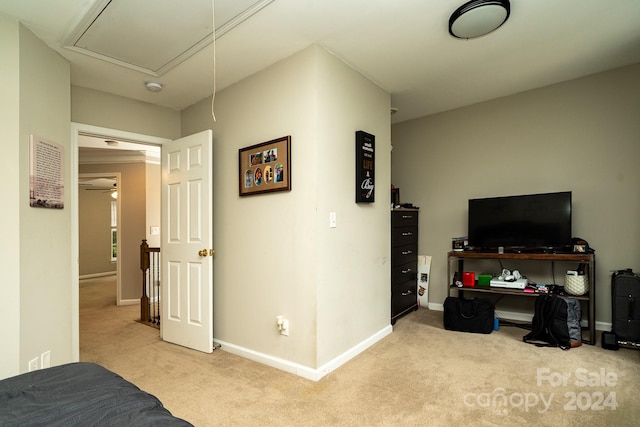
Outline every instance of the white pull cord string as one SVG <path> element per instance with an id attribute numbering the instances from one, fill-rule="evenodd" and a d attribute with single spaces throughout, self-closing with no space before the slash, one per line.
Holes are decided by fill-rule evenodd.
<path id="1" fill-rule="evenodd" d="M 213 82 L 213 90 L 211 104 L 211 113 L 214 123 L 216 120 L 214 109 L 214 104 L 216 93 L 216 38 L 215 15 L 215 0 L 212 0 L 212 24 L 213 46 L 213 70 L 212 74 Z"/>

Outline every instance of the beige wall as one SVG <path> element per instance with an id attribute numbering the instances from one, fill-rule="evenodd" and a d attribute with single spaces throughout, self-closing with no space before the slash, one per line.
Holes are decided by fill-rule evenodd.
<path id="1" fill-rule="evenodd" d="M 114 200 L 109 191 L 94 191 L 80 188 L 78 193 L 79 203 L 79 276 L 94 275 L 109 273 L 115 273 L 117 269 L 117 264 L 111 261 L 111 204 Z"/>
<path id="2" fill-rule="evenodd" d="M 318 232 L 315 266 L 318 275 L 317 284 L 317 363 L 319 367 L 347 349 L 389 326 L 390 322 L 390 188 L 391 171 L 390 148 L 391 137 L 390 114 L 390 95 L 336 58 L 320 48 L 316 48 L 319 53 L 317 63 L 317 124 L 312 132 L 316 134 L 316 173 L 317 212 L 314 222 Z M 355 133 L 359 129 L 375 135 L 375 204 L 355 204 Z M 338 227 L 334 229 L 328 228 L 329 214 L 336 211 Z"/>
<path id="3" fill-rule="evenodd" d="M 161 214 L 160 210 L 161 202 L 161 168 L 159 164 L 146 163 L 146 189 L 145 193 L 146 203 L 146 237 L 149 247 L 160 247 L 160 234 L 152 235 L 151 232 L 151 227 L 160 227 L 161 221 Z"/>
<path id="4" fill-rule="evenodd" d="M 31 133 L 58 143 L 64 148 L 63 178 L 65 183 L 70 183 L 70 171 L 68 165 L 70 157 L 70 68 L 68 63 L 26 28 L 21 25 L 20 30 L 20 91 L 20 160 L 21 214 L 20 218 L 21 312 L 21 370 L 26 370 L 28 360 L 50 349 L 52 366 L 70 361 L 73 353 L 72 320 L 72 295 L 69 285 L 72 273 L 71 246 L 71 209 L 38 209 L 29 207 L 29 176 L 28 167 L 29 149 L 28 138 Z M 69 192 L 64 193 L 65 208 L 70 202 Z M 39 258 L 33 254 L 43 254 Z"/>
<path id="5" fill-rule="evenodd" d="M 6 204 L 2 210 L 3 230 L 2 269 L 5 280 L 0 292 L 0 311 L 2 351 L 0 351 L 0 378 L 27 371 L 29 360 L 39 358 L 46 351 L 50 351 L 52 366 L 71 361 L 73 356 L 71 273 L 70 241 L 71 217 L 69 209 L 53 209 L 33 208 L 29 207 L 29 135 L 34 134 L 57 143 L 63 147 L 64 164 L 68 165 L 70 128 L 69 109 L 69 65 L 18 22 L 0 16 L 0 94 L 1 138 L 3 142 L 3 153 L 0 165 L 3 182 L 8 183 L 2 197 Z M 69 179 L 69 170 L 63 166 L 62 171 L 65 184 Z M 68 192 L 64 194 L 65 208 L 69 202 Z"/>
<path id="6" fill-rule="evenodd" d="M 71 116 L 73 122 L 137 133 L 145 135 L 174 139 L 180 137 L 180 115 L 179 111 L 123 97 L 78 86 L 71 86 Z"/>
<path id="7" fill-rule="evenodd" d="M 209 97 L 182 112 L 182 135 L 188 135 L 207 128 L 213 128 L 214 196 L 214 338 L 257 353 L 312 369 L 320 367 L 388 326 L 390 314 L 389 267 L 389 200 L 390 158 L 389 95 L 359 75 L 322 49 L 313 46 L 217 94 L 215 103 L 216 123 L 212 122 Z M 238 194 L 238 149 L 286 135 L 292 136 L 292 191 L 240 198 Z M 360 129 L 376 135 L 376 203 L 368 206 L 354 204 L 355 131 Z M 275 325 L 277 314 L 290 319 L 290 337 L 279 336 Z M 329 230 L 328 221 L 330 211 L 337 212 L 337 228 Z"/>
<path id="8" fill-rule="evenodd" d="M 2 267 L 4 284 L 0 288 L 0 325 L 1 323 L 0 336 L 3 348 L 0 352 L 0 379 L 17 374 L 26 369 L 20 358 L 20 252 L 16 248 L 20 241 L 20 235 L 21 185 L 5 185 L 3 197 L 4 205 L 0 212 L 0 218 L 4 224 L 3 239 L 7 244 L 0 245 L 0 262 Z M 2 55 L 0 62 L 0 133 L 4 155 L 0 156 L 0 177 L 2 181 L 16 183 L 20 181 L 20 148 L 21 144 L 19 104 L 20 100 L 20 76 L 19 57 L 20 53 L 19 36 L 19 26 L 17 22 L 0 15 L 0 51 Z"/>
<path id="9" fill-rule="evenodd" d="M 121 240 L 119 246 L 119 265 L 121 277 L 121 294 L 119 303 L 136 303 L 140 299 L 142 290 L 139 257 L 139 249 L 142 239 L 146 239 L 146 199 L 145 195 L 146 181 L 146 169 L 144 163 L 136 163 L 132 164 L 106 164 L 102 165 L 94 164 L 80 165 L 80 173 L 104 173 L 108 175 L 116 172 L 120 173 L 119 204 L 120 202 L 121 216 L 120 232 Z"/>
<path id="10" fill-rule="evenodd" d="M 611 323 L 610 271 L 627 267 L 640 271 L 640 168 L 637 163 L 640 158 L 640 65 L 635 65 L 399 124 L 392 126 L 392 182 L 399 188 L 403 202 L 412 202 L 421 207 L 419 252 L 433 256 L 429 303 L 441 304 L 447 294 L 449 280 L 446 276 L 446 254 L 451 248 L 451 237 L 467 234 L 467 202 L 469 198 L 561 191 L 573 191 L 573 235 L 585 238 L 596 251 L 597 264 L 596 321 Z M 511 263 L 508 267 L 517 268 L 525 274 L 530 266 Z M 557 268 L 556 278 L 563 279 L 563 271 Z"/>

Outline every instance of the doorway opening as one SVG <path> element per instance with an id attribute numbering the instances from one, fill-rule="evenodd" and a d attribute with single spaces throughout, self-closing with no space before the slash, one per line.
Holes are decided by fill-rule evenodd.
<path id="1" fill-rule="evenodd" d="M 171 140 L 146 135 L 76 123 L 72 123 L 71 144 L 71 199 L 72 233 L 71 237 L 72 263 L 72 341 L 75 360 L 79 360 L 79 187 L 81 164 L 81 155 L 83 164 L 93 165 L 86 169 L 82 165 L 83 173 L 111 176 L 115 173 L 121 174 L 117 186 L 120 214 L 118 219 L 117 236 L 118 273 L 121 277 L 117 291 L 117 305 L 140 304 L 137 285 L 140 281 L 140 270 L 136 262 L 140 243 L 146 237 L 159 240 L 159 235 L 150 236 L 152 226 L 159 225 L 160 197 L 160 172 L 159 157 L 160 145 Z M 153 214 L 157 214 L 157 220 L 149 219 L 144 214 L 132 215 L 132 220 L 127 216 L 128 203 L 138 204 L 142 209 L 133 207 L 133 211 L 148 212 L 153 219 Z M 146 196 L 146 184 L 155 181 L 157 185 L 157 195 Z M 147 165 L 146 153 L 156 151 L 156 165 Z M 126 248 L 127 240 L 124 235 L 136 236 L 135 249 L 130 244 Z M 134 163 L 140 161 L 141 152 L 145 152 L 143 167 L 135 168 Z M 133 288 L 123 287 L 124 282 L 129 283 L 128 277 L 134 278 Z M 134 233 L 126 233 L 127 226 L 137 227 Z M 136 189 L 134 184 L 145 183 L 140 188 Z M 100 156 L 111 158 L 107 162 Z M 98 162 L 106 163 L 98 168 Z"/>
<path id="2" fill-rule="evenodd" d="M 115 275 L 113 294 L 117 306 L 121 300 L 121 276 L 118 259 L 121 226 L 119 226 L 122 220 L 118 192 L 121 187 L 121 174 L 117 172 L 109 172 L 105 173 L 79 173 L 79 203 L 78 207 L 79 221 L 79 257 L 78 261 L 79 271 L 79 279 L 87 279 L 111 275 Z M 80 161 L 82 165 L 82 155 Z"/>

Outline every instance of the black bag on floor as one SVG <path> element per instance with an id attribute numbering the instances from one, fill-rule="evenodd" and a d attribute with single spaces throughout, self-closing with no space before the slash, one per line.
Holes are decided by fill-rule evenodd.
<path id="1" fill-rule="evenodd" d="M 540 295 L 536 300 L 531 332 L 523 337 L 523 341 L 540 347 L 544 346 L 559 347 L 564 350 L 582 345 L 581 318 L 581 311 L 580 302 L 573 298 L 554 295 Z"/>
<path id="2" fill-rule="evenodd" d="M 640 343 L 640 276 L 629 269 L 614 272 L 612 276 L 611 288 L 612 292 L 612 331 L 616 336 L 619 341 L 631 341 Z"/>
<path id="3" fill-rule="evenodd" d="M 446 297 L 444 304 L 444 328 L 447 330 L 476 333 L 492 333 L 494 322 L 494 306 L 492 302 L 484 299 L 467 299 L 452 297 Z"/>

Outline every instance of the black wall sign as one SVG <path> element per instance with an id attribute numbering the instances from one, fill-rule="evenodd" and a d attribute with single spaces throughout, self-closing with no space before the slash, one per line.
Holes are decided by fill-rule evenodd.
<path id="1" fill-rule="evenodd" d="M 362 131 L 356 131 L 356 203 L 371 203 L 375 201 L 375 193 L 374 189 L 375 183 L 375 136 Z"/>

